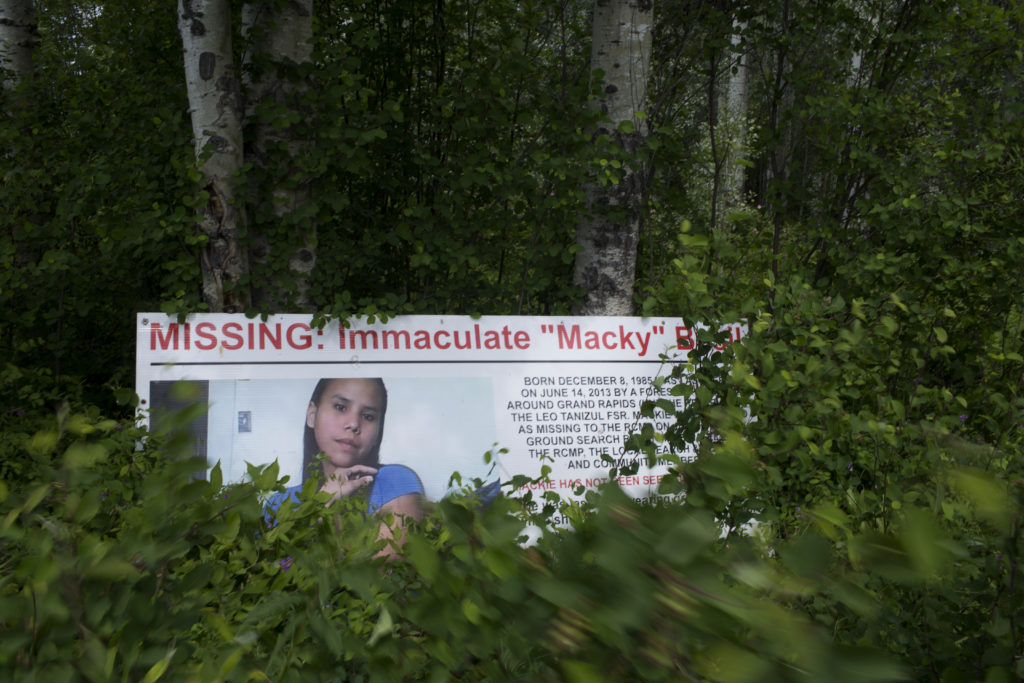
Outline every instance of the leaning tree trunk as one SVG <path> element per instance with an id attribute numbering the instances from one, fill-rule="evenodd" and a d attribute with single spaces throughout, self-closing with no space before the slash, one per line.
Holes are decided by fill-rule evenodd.
<path id="1" fill-rule="evenodd" d="M 250 307 L 251 301 L 248 291 L 248 261 L 246 251 L 239 246 L 239 235 L 245 228 L 245 210 L 236 190 L 237 176 L 243 165 L 242 127 L 243 101 L 232 58 L 230 0 L 179 0 L 179 29 L 183 42 L 185 71 L 196 156 L 206 197 L 199 210 L 199 228 L 206 241 L 201 247 L 202 293 L 205 302 L 213 312 L 240 312 Z"/>
<path id="2" fill-rule="evenodd" d="M 242 7 L 242 34 L 248 42 L 246 53 L 246 158 L 256 169 L 256 182 L 250 188 L 254 214 L 250 215 L 250 262 L 254 274 L 253 295 L 255 305 L 267 311 L 310 310 L 309 280 L 315 265 L 316 216 L 304 211 L 310 200 L 309 187 L 301 169 L 300 157 L 308 148 L 308 136 L 303 132 L 304 122 L 309 120 L 308 112 L 303 112 L 301 101 L 308 88 L 307 78 L 296 67 L 310 62 L 312 54 L 312 0 L 291 0 L 285 3 L 261 0 L 247 3 Z M 261 116 L 260 109 L 268 107 L 278 112 L 298 113 L 295 117 Z M 267 277 L 262 274 L 287 272 L 287 278 Z M 287 271 L 274 266 L 285 259 Z"/>
<path id="3" fill-rule="evenodd" d="M 605 116 L 595 133 L 595 139 L 605 135 L 614 141 L 626 158 L 623 176 L 617 184 L 592 183 L 586 188 L 587 208 L 577 227 L 577 243 L 583 248 L 576 254 L 574 283 L 584 289 L 584 297 L 574 312 L 580 315 L 630 315 L 633 311 L 633 291 L 642 194 L 640 150 L 646 139 L 646 121 L 637 115 L 644 107 L 650 59 L 653 13 L 651 0 L 596 0 L 593 21 L 591 69 L 603 73 L 602 96 L 594 102 Z"/>
<path id="4" fill-rule="evenodd" d="M 0 67 L 3 71 L 3 89 L 10 89 L 33 72 L 33 62 L 34 50 L 38 43 L 38 38 L 34 7 L 31 0 L 0 0 Z"/>

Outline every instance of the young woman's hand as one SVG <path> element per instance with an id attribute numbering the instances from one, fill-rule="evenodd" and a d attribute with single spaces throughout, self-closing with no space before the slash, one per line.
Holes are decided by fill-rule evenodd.
<path id="1" fill-rule="evenodd" d="M 332 495 L 328 505 L 338 499 L 344 497 L 348 497 L 364 486 L 372 483 L 377 472 L 376 468 L 364 465 L 354 465 L 349 467 L 337 468 L 321 488 L 320 492 L 327 492 Z"/>

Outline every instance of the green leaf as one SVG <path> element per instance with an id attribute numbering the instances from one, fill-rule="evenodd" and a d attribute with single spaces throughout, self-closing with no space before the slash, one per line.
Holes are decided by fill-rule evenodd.
<path id="1" fill-rule="evenodd" d="M 974 506 L 979 516 L 983 519 L 1003 527 L 1008 524 L 1015 514 L 1013 508 L 1009 506 L 1005 484 L 994 478 L 991 474 L 975 468 L 962 468 L 953 470 L 949 474 L 950 483 L 968 497 Z"/>
<path id="2" fill-rule="evenodd" d="M 602 683 L 607 680 L 595 667 L 588 663 L 577 660 L 565 659 L 560 662 L 560 667 L 565 680 L 571 683 Z"/>
<path id="3" fill-rule="evenodd" d="M 389 611 L 386 606 L 381 606 L 378 618 L 367 644 L 371 647 L 375 646 L 382 638 L 391 634 L 394 628 L 394 623 Z"/>
<path id="4" fill-rule="evenodd" d="M 223 486 L 223 478 L 220 461 L 218 461 L 210 471 L 209 476 L 210 486 L 213 491 L 219 491 Z"/>
<path id="5" fill-rule="evenodd" d="M 429 582 L 435 581 L 441 565 L 439 556 L 425 539 L 415 535 L 411 535 L 403 549 L 405 555 L 421 575 Z"/>
<path id="6" fill-rule="evenodd" d="M 171 660 L 177 650 L 173 647 L 168 650 L 166 655 L 149 669 L 142 679 L 140 683 L 154 683 L 162 677 L 169 667 Z"/>
<path id="7" fill-rule="evenodd" d="M 480 618 L 481 614 L 479 606 L 466 597 L 461 604 L 462 612 L 469 622 L 475 625 L 480 625 Z"/>

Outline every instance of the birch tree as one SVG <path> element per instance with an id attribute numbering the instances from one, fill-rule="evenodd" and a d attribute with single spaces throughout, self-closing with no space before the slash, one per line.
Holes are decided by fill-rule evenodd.
<path id="1" fill-rule="evenodd" d="M 307 310 L 312 306 L 309 297 L 309 280 L 316 263 L 316 225 L 306 208 L 310 196 L 308 185 L 300 169 L 299 158 L 308 144 L 301 131 L 300 99 L 308 88 L 305 77 L 296 71 L 296 67 L 309 63 L 312 55 L 312 0 L 293 0 L 287 3 L 251 2 L 242 7 L 242 35 L 247 41 L 244 82 L 246 97 L 246 158 L 271 182 L 249 187 L 253 205 L 270 205 L 262 212 L 272 224 L 267 225 L 252 216 L 250 248 L 251 267 L 258 277 L 253 280 L 254 304 L 270 310 Z M 275 252 L 283 253 L 287 263 L 285 278 L 264 276 L 265 271 L 274 272 Z M 271 166 L 277 170 L 269 179 Z"/>
<path id="2" fill-rule="evenodd" d="M 33 72 L 33 55 L 37 42 L 37 32 L 34 7 L 31 0 L 0 0 L 0 67 L 3 71 L 3 87 L 8 90 Z"/>
<path id="3" fill-rule="evenodd" d="M 288 225 L 291 216 L 301 210 L 309 196 L 304 184 L 295 182 L 294 161 L 303 144 L 292 132 L 293 108 L 304 87 L 283 74 L 288 69 L 310 61 L 312 50 L 312 0 L 294 0 L 285 3 L 247 2 L 242 9 L 242 35 L 247 45 L 241 70 L 236 67 L 232 42 L 231 8 L 228 0 L 179 0 L 179 27 L 184 49 L 186 79 L 195 144 L 204 195 L 201 202 L 199 228 L 206 241 L 200 250 L 204 301 L 214 311 L 242 311 L 255 304 L 265 310 L 308 309 L 308 280 L 315 263 L 315 226 L 303 224 L 297 239 L 288 234 L 268 235 L 266 221 L 258 223 L 245 207 L 265 208 L 276 224 Z M 257 180 L 243 187 L 238 176 L 246 163 L 256 169 Z M 271 164 L 285 180 L 274 184 L 257 181 L 262 171 L 264 179 Z M 287 252 L 288 268 L 278 271 L 272 249 Z M 248 232 L 250 237 L 244 244 L 240 237 Z"/>
<path id="4" fill-rule="evenodd" d="M 237 188 L 237 177 L 243 163 L 242 123 L 244 108 L 240 85 L 233 60 L 230 0 L 178 0 L 179 30 L 183 42 L 185 75 L 196 156 L 201 176 L 202 191 L 199 204 L 199 230 L 205 241 L 200 248 L 203 300 L 212 312 L 242 312 L 250 306 L 251 298 L 243 282 L 249 274 L 247 254 L 238 239 L 245 226 L 245 213 Z"/>
<path id="5" fill-rule="evenodd" d="M 734 205 L 740 201 L 743 191 L 744 167 L 743 162 L 747 154 L 747 109 L 749 88 L 748 71 L 749 56 L 743 43 L 743 35 L 746 29 L 746 22 L 735 21 L 731 42 L 731 55 L 724 101 L 721 108 L 721 113 L 725 119 L 730 136 L 730 143 L 726 158 L 723 189 L 723 195 L 727 206 Z"/>
<path id="6" fill-rule="evenodd" d="M 594 6 L 591 60 L 591 70 L 602 75 L 601 95 L 594 102 L 605 117 L 593 135 L 599 144 L 606 144 L 617 149 L 625 160 L 624 172 L 617 182 L 593 182 L 586 187 L 586 212 L 577 225 L 577 242 L 581 249 L 576 256 L 573 283 L 584 290 L 584 297 L 574 312 L 583 315 L 630 315 L 633 311 L 633 297 L 642 192 L 639 154 L 646 138 L 647 127 L 642 112 L 645 106 L 651 49 L 651 31 L 653 24 L 653 2 L 649 0 L 597 0 Z"/>

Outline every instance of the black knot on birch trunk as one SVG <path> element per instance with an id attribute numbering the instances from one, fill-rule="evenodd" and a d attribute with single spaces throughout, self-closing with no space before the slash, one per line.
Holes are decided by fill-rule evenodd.
<path id="1" fill-rule="evenodd" d="M 213 77 L 216 63 L 216 57 L 214 53 L 210 52 L 202 52 L 199 57 L 199 75 L 204 80 L 208 80 Z"/>
<path id="2" fill-rule="evenodd" d="M 222 152 L 227 149 L 229 144 L 226 139 L 218 135 L 211 135 L 208 139 L 208 144 L 217 152 Z"/>

